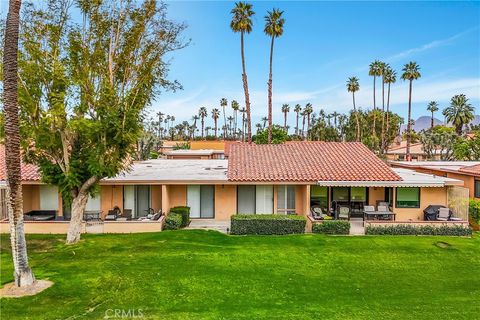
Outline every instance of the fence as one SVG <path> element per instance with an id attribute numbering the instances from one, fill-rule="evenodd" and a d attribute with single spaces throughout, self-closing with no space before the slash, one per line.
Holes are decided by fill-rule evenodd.
<path id="1" fill-rule="evenodd" d="M 447 201 L 448 207 L 453 211 L 453 217 L 461 219 L 468 222 L 469 204 L 469 188 L 460 187 L 454 186 L 456 187 L 449 187 L 447 191 Z"/>

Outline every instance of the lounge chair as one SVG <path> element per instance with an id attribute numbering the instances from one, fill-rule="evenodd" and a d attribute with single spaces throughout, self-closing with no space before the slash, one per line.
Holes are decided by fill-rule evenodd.
<path id="1" fill-rule="evenodd" d="M 124 209 L 121 215 L 116 218 L 119 220 L 121 220 L 128 221 L 132 219 L 132 209 Z"/>
<path id="2" fill-rule="evenodd" d="M 159 211 L 153 214 L 150 214 L 145 217 L 142 217 L 138 218 L 138 221 L 155 221 L 159 220 L 163 213 L 160 209 Z"/>
<path id="3" fill-rule="evenodd" d="M 451 209 L 445 208 L 439 208 L 439 212 L 437 217 L 436 220 L 441 221 L 447 221 L 449 220 L 451 215 L 450 210 Z"/>
<path id="4" fill-rule="evenodd" d="M 310 210 L 312 215 L 313 219 L 318 220 L 323 220 L 326 215 L 325 213 L 324 215 L 322 208 L 318 206 L 314 205 L 316 206 L 312 206 Z"/>
<path id="5" fill-rule="evenodd" d="M 368 206 L 364 206 L 364 213 L 369 212 L 375 212 L 375 208 L 374 206 L 366 205 Z M 364 220 L 368 220 L 368 216 L 367 214 L 366 218 L 364 214 Z"/>
<path id="6" fill-rule="evenodd" d="M 338 209 L 338 214 L 337 218 L 340 219 L 345 219 L 349 220 L 350 218 L 350 208 L 345 206 L 339 206 Z"/>
<path id="7" fill-rule="evenodd" d="M 388 212 L 390 211 L 388 206 L 384 205 L 378 205 L 377 207 L 377 211 L 382 212 Z M 390 220 L 391 218 L 391 216 L 389 215 L 379 215 L 379 219 L 384 220 Z"/>

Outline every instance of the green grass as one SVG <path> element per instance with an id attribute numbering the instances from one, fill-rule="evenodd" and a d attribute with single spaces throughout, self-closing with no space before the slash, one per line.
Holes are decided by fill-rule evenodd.
<path id="1" fill-rule="evenodd" d="M 37 296 L 18 299 L 4 299 L 0 301 L 2 319 L 103 319 L 107 309 L 141 309 L 145 319 L 476 319 L 480 314 L 480 234 L 476 233 L 473 238 L 392 236 L 342 237 L 315 235 L 271 236 L 228 236 L 212 231 L 197 231 L 189 230 L 146 234 L 106 235 L 85 235 L 77 246 L 65 246 L 61 236 L 34 235 L 28 237 L 30 261 L 38 279 L 51 279 L 55 285 Z M 12 268 L 8 237 L 1 236 L 1 284 L 12 281 Z"/>

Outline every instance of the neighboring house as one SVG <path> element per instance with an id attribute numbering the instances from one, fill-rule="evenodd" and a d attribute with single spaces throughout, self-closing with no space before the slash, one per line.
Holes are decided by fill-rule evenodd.
<path id="1" fill-rule="evenodd" d="M 213 150 L 205 149 L 197 150 L 184 149 L 180 150 L 175 150 L 163 152 L 165 153 L 167 159 L 195 159 L 204 160 L 221 159 L 225 159 L 225 154 L 224 150 Z"/>
<path id="2" fill-rule="evenodd" d="M 390 163 L 393 168 L 406 168 L 414 170 L 421 173 L 432 174 L 443 177 L 453 178 L 464 182 L 464 187 L 469 189 L 470 198 L 480 199 L 480 161 L 422 161 L 414 162 L 392 161 Z"/>
<path id="3" fill-rule="evenodd" d="M 104 217 L 112 207 L 118 206 L 120 210 L 131 209 L 134 217 L 146 216 L 150 208 L 167 212 L 173 207 L 188 205 L 191 209 L 191 219 L 203 218 L 219 220 L 229 220 L 231 215 L 238 213 L 251 214 L 295 214 L 309 215 L 313 206 L 329 211 L 336 210 L 339 205 L 351 207 L 351 214 L 361 216 L 364 205 L 375 205 L 379 202 L 389 202 L 397 221 L 423 221 L 423 208 L 433 204 L 449 206 L 451 190 L 462 189 L 463 181 L 446 177 L 424 174 L 401 168 L 392 169 L 361 143 L 351 142 L 293 142 L 280 145 L 252 145 L 241 143 L 231 144 L 229 160 L 173 160 L 159 159 L 133 163 L 132 169 L 114 178 L 104 179 L 100 182 L 100 194 L 88 201 L 87 210 L 101 211 Z M 24 211 L 35 210 L 57 210 L 58 216 L 69 218 L 69 209 L 65 207 L 55 187 L 42 184 L 35 166 L 23 166 L 24 192 Z M 2 167 L 0 181 L 6 178 Z"/>
<path id="4" fill-rule="evenodd" d="M 406 160 L 406 141 L 399 142 L 394 142 L 389 148 L 385 154 L 388 160 L 401 161 Z M 415 143 L 412 143 L 410 147 L 410 152 L 413 161 L 422 161 L 427 160 L 427 156 L 423 148 L 423 144 L 419 142 Z M 437 150 L 434 155 L 432 160 L 441 160 L 441 150 Z"/>

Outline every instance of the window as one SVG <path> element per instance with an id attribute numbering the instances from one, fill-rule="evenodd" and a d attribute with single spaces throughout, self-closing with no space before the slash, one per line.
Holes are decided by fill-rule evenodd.
<path id="1" fill-rule="evenodd" d="M 367 188 L 365 187 L 352 187 L 350 193 L 350 197 L 351 201 L 364 202 L 368 201 L 367 200 Z"/>
<path id="2" fill-rule="evenodd" d="M 40 210 L 58 210 L 58 205 L 59 201 L 58 196 L 58 190 L 56 186 L 42 185 L 41 185 L 39 189 L 40 189 L 39 193 L 40 199 Z"/>
<path id="3" fill-rule="evenodd" d="M 214 218 L 214 195 L 215 191 L 213 185 L 189 185 L 187 188 L 187 204 L 190 208 L 190 218 Z"/>
<path id="4" fill-rule="evenodd" d="M 328 187 L 312 185 L 310 189 L 310 205 L 311 207 L 316 206 L 314 207 L 319 207 L 326 212 L 328 211 Z"/>
<path id="5" fill-rule="evenodd" d="M 237 213 L 242 214 L 273 214 L 273 186 L 269 185 L 241 185 L 237 187 Z"/>
<path id="6" fill-rule="evenodd" d="M 348 202 L 349 200 L 349 188 L 347 187 L 334 187 L 332 190 L 332 200 L 335 201 L 344 201 Z"/>
<path id="7" fill-rule="evenodd" d="M 412 188 L 397 188 L 396 195 L 396 207 L 399 208 L 419 208 L 420 206 L 420 188 L 410 187 Z"/>
<path id="8" fill-rule="evenodd" d="M 480 198 L 480 180 L 475 180 L 474 183 L 474 197 L 476 198 Z"/>
<path id="9" fill-rule="evenodd" d="M 295 212 L 295 186 L 291 185 L 286 185 L 288 186 L 278 186 L 277 189 L 277 213 L 294 214 Z"/>
<path id="10" fill-rule="evenodd" d="M 149 213 L 150 203 L 150 185 L 125 185 L 123 189 L 123 206 L 124 210 L 132 210 L 132 217 L 140 217 L 145 216 Z"/>
<path id="11" fill-rule="evenodd" d="M 100 195 L 95 195 L 97 196 L 93 197 L 90 195 L 89 195 L 87 203 L 85 209 L 85 211 L 99 211 L 101 210 L 101 206 Z"/>

